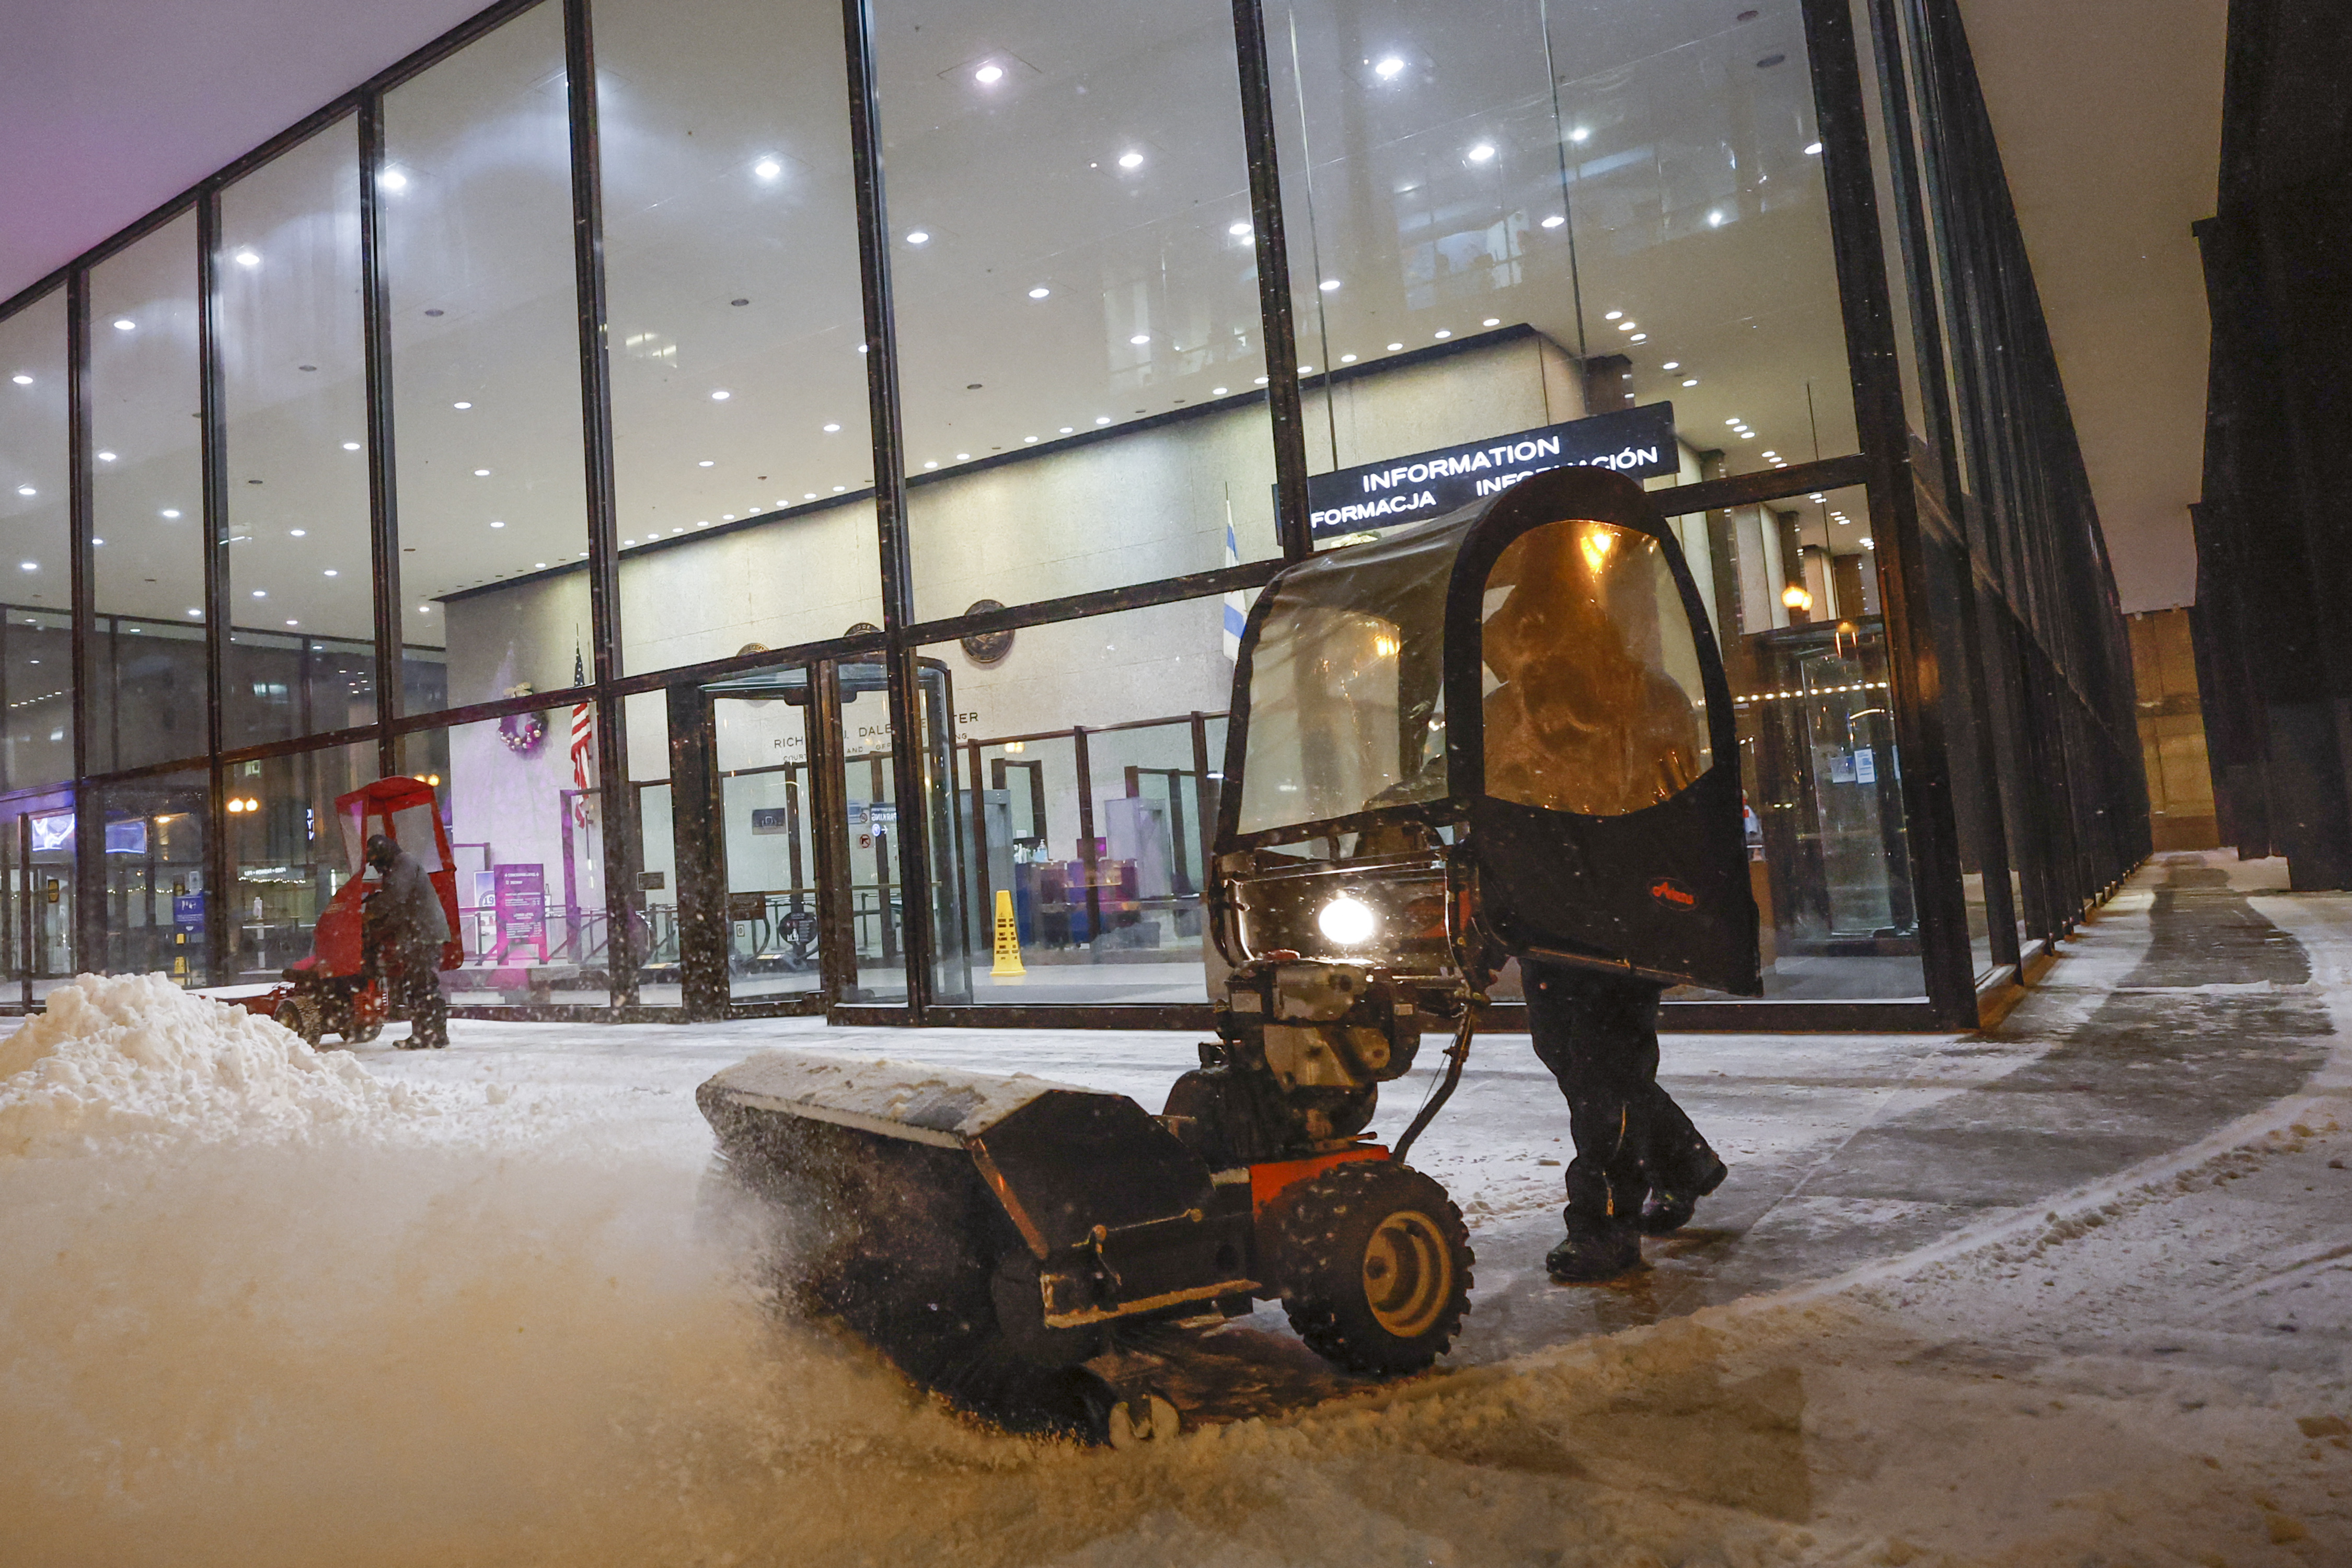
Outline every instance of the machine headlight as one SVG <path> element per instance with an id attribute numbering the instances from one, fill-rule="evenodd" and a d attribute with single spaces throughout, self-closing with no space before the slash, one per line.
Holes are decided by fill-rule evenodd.
<path id="1" fill-rule="evenodd" d="M 1341 894 L 1325 903 L 1318 913 L 1318 925 L 1322 934 L 1333 942 L 1344 946 L 1357 945 L 1370 941 L 1379 930 L 1379 916 L 1370 906 L 1352 895 Z"/>

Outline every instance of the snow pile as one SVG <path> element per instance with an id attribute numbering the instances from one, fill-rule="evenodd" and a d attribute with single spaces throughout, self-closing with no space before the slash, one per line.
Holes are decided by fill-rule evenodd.
<path id="1" fill-rule="evenodd" d="M 383 1083 L 345 1053 L 320 1053 L 275 1022 L 182 990 L 160 974 L 113 977 L 86 974 L 47 996 L 47 1011 L 0 1043 L 0 1157 L 73 1153 L 100 1142 L 303 1138 L 330 1126 L 353 1132 L 394 1118 L 433 1113 L 432 1101 L 409 1087 Z"/>

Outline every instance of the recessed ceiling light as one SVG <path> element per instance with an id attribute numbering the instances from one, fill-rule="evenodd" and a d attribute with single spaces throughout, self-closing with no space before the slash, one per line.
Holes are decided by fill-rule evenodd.
<path id="1" fill-rule="evenodd" d="M 1147 344 L 1151 341 L 1149 333 L 1138 333 L 1130 337 L 1129 341 L 1131 345 L 1140 346 Z"/>
<path id="2" fill-rule="evenodd" d="M 1074 427 L 1070 426 L 1063 426 L 1059 428 L 1058 433 L 1065 435 L 1074 433 Z"/>
<path id="3" fill-rule="evenodd" d="M 469 410 L 474 405 L 469 401 L 457 401 L 453 403 L 452 407 L 458 410 Z"/>
<path id="4" fill-rule="evenodd" d="M 992 63 L 981 66 L 974 74 L 976 80 L 984 85 L 991 85 L 1002 79 L 1004 74 L 1003 68 Z"/>
<path id="5" fill-rule="evenodd" d="M 699 461 L 698 467 L 708 468 L 715 466 L 715 460 L 706 459 Z"/>
<path id="6" fill-rule="evenodd" d="M 175 520 L 181 517 L 182 513 L 178 509 L 163 509 L 159 514 L 163 518 L 169 520 Z M 30 493 L 29 490 L 20 493 Z"/>
<path id="7" fill-rule="evenodd" d="M 1377 74 L 1384 80 L 1391 79 L 1405 68 L 1405 62 L 1396 57 L 1391 56 L 1381 59 L 1374 68 Z"/>
<path id="8" fill-rule="evenodd" d="M 1044 286 L 1038 286 L 1028 290 L 1028 297 L 1034 300 L 1042 300 L 1047 298 L 1052 290 Z"/>
<path id="9" fill-rule="evenodd" d="M 633 547 L 638 542 L 634 539 L 628 539 L 624 541 L 624 547 Z"/>
<path id="10" fill-rule="evenodd" d="M 478 468 L 474 471 L 474 477 L 488 477 L 491 471 L 487 468 Z"/>
<path id="11" fill-rule="evenodd" d="M 711 391 L 710 397 L 712 401 L 726 401 L 731 397 L 731 393 L 724 389 Z"/>
<path id="12" fill-rule="evenodd" d="M 266 598 L 268 595 L 266 590 L 257 589 L 251 591 L 251 596 L 257 598 Z"/>
<path id="13" fill-rule="evenodd" d="M 920 246 L 928 243 L 931 237 L 927 231 L 917 229 L 908 233 L 906 237 L 907 243 L 915 246 Z"/>
<path id="14" fill-rule="evenodd" d="M 1613 310 L 1604 314 L 1604 321 L 1615 321 L 1622 319 L 1624 312 L 1621 310 Z"/>
<path id="15" fill-rule="evenodd" d="M 967 452 L 961 452 L 956 455 L 956 460 L 961 461 L 970 460 L 971 455 Z"/>
<path id="16" fill-rule="evenodd" d="M 1098 426 L 1108 426 L 1111 422 L 1110 416 L 1097 416 L 1094 423 Z"/>
<path id="17" fill-rule="evenodd" d="M 12 377 L 14 384 L 20 385 L 29 385 L 33 384 L 34 378 L 28 374 L 18 374 Z"/>
<path id="18" fill-rule="evenodd" d="M 542 562 L 534 563 L 534 570 L 546 569 L 547 563 Z"/>
<path id="19" fill-rule="evenodd" d="M 91 542 L 94 546 L 102 546 L 106 542 L 102 539 L 93 537 Z M 38 624 L 34 622 L 28 621 L 28 625 L 35 624 Z"/>
<path id="20" fill-rule="evenodd" d="M 833 492 L 836 494 L 845 493 L 847 487 L 839 485 L 832 487 Z"/>
<path id="21" fill-rule="evenodd" d="M 428 603 L 418 606 L 420 614 L 432 614 L 433 606 Z M 583 552 L 580 553 L 584 557 L 587 552 Z"/>
<path id="22" fill-rule="evenodd" d="M 201 609 L 194 607 L 189 607 L 185 613 L 191 616 L 200 617 L 202 614 Z M 138 628 L 131 628 L 135 630 Z"/>
<path id="23" fill-rule="evenodd" d="M 737 518 L 737 514 L 731 513 L 722 513 L 722 517 L 721 521 L 735 521 Z"/>
<path id="24" fill-rule="evenodd" d="M 1548 229 L 1561 227 L 1566 221 L 1562 216 L 1555 214 L 1547 216 L 1541 220 L 1541 226 Z"/>
<path id="25" fill-rule="evenodd" d="M 1023 438 L 1024 444 L 1035 444 L 1040 438 L 1034 435 L 1026 436 Z"/>
<path id="26" fill-rule="evenodd" d="M 1433 338 L 1437 340 L 1444 340 L 1448 339 L 1453 335 L 1450 330 L 1440 330 L 1433 333 Z"/>
<path id="27" fill-rule="evenodd" d="M 753 164 L 754 174 L 763 180 L 773 180 L 780 176 L 782 166 L 773 158 L 765 158 Z"/>
<path id="28" fill-rule="evenodd" d="M 1318 286 L 1321 290 L 1327 292 L 1335 291 L 1342 286 L 1339 279 L 1323 279 Z"/>
<path id="29" fill-rule="evenodd" d="M 285 624 L 290 627 L 299 626 L 299 620 L 289 619 Z"/>
<path id="30" fill-rule="evenodd" d="M 1313 374 L 1315 367 L 1310 364 L 1303 364 L 1298 367 L 1300 375 Z"/>
<path id="31" fill-rule="evenodd" d="M 17 488 L 16 493 L 25 497 L 32 497 L 37 494 L 37 487 L 29 485 L 25 485 Z M 165 512 L 165 516 L 177 516 L 175 512 Z"/>
<path id="32" fill-rule="evenodd" d="M 39 569 L 37 561 L 25 561 L 20 563 L 20 570 L 26 572 L 36 572 Z"/>
<path id="33" fill-rule="evenodd" d="M 1822 150 L 1822 144 L 1817 141 L 1807 145 L 1803 151 L 1806 155 L 1819 155 Z"/>
<path id="34" fill-rule="evenodd" d="M 1404 344 L 1401 342 L 1391 342 L 1386 345 L 1388 352 L 1399 352 L 1404 348 Z"/>
<path id="35" fill-rule="evenodd" d="M 250 268 L 260 265 L 261 259 L 258 254 L 247 247 L 235 253 L 233 258 L 238 265 Z"/>
<path id="36" fill-rule="evenodd" d="M 1816 502 L 1825 501 L 1825 493 L 1817 492 L 1811 495 L 1809 499 Z M 1769 452 L 1766 456 L 1772 456 Z"/>
<path id="37" fill-rule="evenodd" d="M 1682 381 L 1681 385 L 1686 388 L 1696 386 L 1699 383 L 1697 378 L 1692 377 Z"/>
<path id="38" fill-rule="evenodd" d="M 1719 210 L 1710 211 L 1707 216 L 1707 222 L 1710 226 L 1720 226 L 1726 220 L 1724 213 Z"/>
<path id="39" fill-rule="evenodd" d="M 336 569 L 324 569 L 323 575 L 330 577 L 335 577 L 339 575 L 339 571 Z"/>
<path id="40" fill-rule="evenodd" d="M 939 466 L 937 460 L 926 460 L 923 466 L 926 469 L 934 469 Z"/>
<path id="41" fill-rule="evenodd" d="M 502 529 L 505 525 L 502 520 L 494 520 L 490 521 L 488 526 L 494 529 Z"/>
<path id="42" fill-rule="evenodd" d="M 1670 372 L 1680 368 L 1680 362 L 1665 362 L 1660 366 L 1663 370 Z"/>
<path id="43" fill-rule="evenodd" d="M 1469 160 L 1475 163 L 1483 163 L 1490 160 L 1495 156 L 1496 149 L 1491 143 L 1482 142 L 1471 148 L 1467 154 Z"/>
<path id="44" fill-rule="evenodd" d="M 300 538 L 307 536 L 307 530 L 298 528 L 289 530 L 289 537 Z"/>
<path id="45" fill-rule="evenodd" d="M 1637 323 L 1631 321 L 1619 321 L 1618 328 L 1621 331 L 1631 332 L 1637 330 Z"/>
<path id="46" fill-rule="evenodd" d="M 115 329 L 119 331 L 129 331 L 134 330 L 137 323 L 131 318 L 117 318 L 112 323 Z"/>
<path id="47" fill-rule="evenodd" d="M 1252 226 L 1246 222 L 1236 222 L 1229 226 L 1228 234 L 1235 237 L 1248 237 L 1253 232 Z"/>
<path id="48" fill-rule="evenodd" d="M 1120 167 L 1130 170 L 1139 168 L 1145 160 L 1139 152 L 1130 151 L 1119 156 L 1118 162 Z"/>
<path id="49" fill-rule="evenodd" d="M 1263 386 L 1269 384 L 1269 377 L 1262 375 L 1255 378 L 1255 384 Z"/>
<path id="50" fill-rule="evenodd" d="M 1640 343 L 1647 341 L 1647 333 L 1636 332 L 1628 340 L 1634 343 Z"/>
<path id="51" fill-rule="evenodd" d="M 1351 353 L 1341 356 L 1341 363 L 1351 363 L 1356 362 L 1358 356 Z"/>
<path id="52" fill-rule="evenodd" d="M 362 444 L 355 441 L 348 441 L 341 444 L 344 450 L 349 451 L 358 451 L 362 449 Z"/>
<path id="53" fill-rule="evenodd" d="M 396 169 L 386 169 L 380 174 L 378 184 L 381 188 L 396 192 L 404 189 L 408 182 L 407 176 L 402 172 Z"/>
<path id="54" fill-rule="evenodd" d="M 96 454 L 99 460 L 105 462 L 112 462 L 117 460 L 117 454 L 111 451 L 100 451 Z"/>
<path id="55" fill-rule="evenodd" d="M 1738 416 L 1733 416 L 1726 419 L 1727 426 L 1737 427 L 1745 423 L 1744 419 Z"/>

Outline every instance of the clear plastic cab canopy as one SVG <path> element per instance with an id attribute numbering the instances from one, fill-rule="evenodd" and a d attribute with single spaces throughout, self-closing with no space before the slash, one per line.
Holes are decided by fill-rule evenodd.
<path id="1" fill-rule="evenodd" d="M 1500 552 L 1480 587 L 1477 646 L 1454 654 L 1477 660 L 1483 794 L 1532 806 L 1592 816 L 1622 816 L 1673 798 L 1713 763 L 1699 652 L 1666 552 L 1649 533 L 1607 522 L 1566 518 L 1523 532 Z M 1461 794 L 1448 762 L 1446 618 L 1459 552 L 1489 510 L 1484 506 L 1369 543 L 1333 552 L 1286 573 L 1272 585 L 1252 649 L 1239 833 L 1255 834 L 1342 818 L 1385 806 L 1444 802 Z"/>

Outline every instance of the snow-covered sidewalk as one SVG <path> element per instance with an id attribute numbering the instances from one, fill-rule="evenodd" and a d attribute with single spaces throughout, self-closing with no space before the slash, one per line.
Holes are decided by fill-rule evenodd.
<path id="1" fill-rule="evenodd" d="M 1396 1386 L 1340 1385 L 1265 1313 L 1174 1350 L 1218 1386 L 1179 1441 L 1118 1456 L 1011 1441 L 953 1419 L 822 1330 L 775 1324 L 686 1224 L 707 1142 L 691 1087 L 753 1047 L 796 1044 L 1095 1083 L 1153 1103 L 1193 1056 L 1186 1035 L 835 1031 L 800 1023 L 604 1028 L 459 1023 L 448 1053 L 362 1052 L 366 1070 L 404 1095 L 336 1094 L 312 1120 L 229 1116 L 240 1089 L 184 1050 L 166 1095 L 205 1135 L 177 1144 L 110 1111 L 68 1151 L 58 1101 L 43 1110 L 47 1152 L 0 1164 L 0 1563 L 1591 1563 L 1600 1568 L 1782 1563 L 2333 1564 L 2352 1558 L 2352 899 L 2264 894 L 2257 868 L 2175 857 L 2141 873 L 2001 1029 L 1984 1037 L 1679 1037 L 1666 1042 L 1667 1080 L 1736 1166 L 1732 1182 L 1626 1286 L 1567 1290 L 1539 1277 L 1556 1218 L 1565 1114 L 1522 1039 L 1482 1041 L 1464 1090 L 1415 1153 L 1462 1199 L 1480 1257 L 1471 1332 L 1444 1370 Z M 236 1069 L 264 1090 L 287 1070 L 263 1056 Z M 1392 1089 L 1383 1126 L 1418 1101 L 1418 1079 Z"/>

